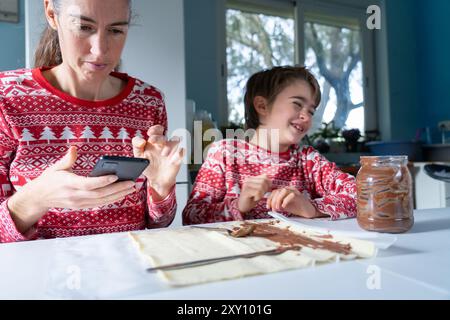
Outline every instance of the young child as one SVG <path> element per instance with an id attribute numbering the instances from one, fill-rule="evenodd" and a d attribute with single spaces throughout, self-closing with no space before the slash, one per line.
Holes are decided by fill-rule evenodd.
<path id="1" fill-rule="evenodd" d="M 311 127 L 314 113 L 320 102 L 321 96 L 319 84 L 312 74 L 304 67 L 286 67 L 274 67 L 274 68 L 256 73 L 247 82 L 245 98 L 245 117 L 247 129 L 254 129 L 255 133 L 248 142 L 241 139 L 226 139 L 213 143 L 196 179 L 190 198 L 183 212 L 183 224 L 196 224 L 238 220 L 269 218 L 268 211 L 276 211 L 288 216 L 298 216 L 308 218 L 324 217 L 328 216 L 333 220 L 356 216 L 356 191 L 355 178 L 337 169 L 335 164 L 328 161 L 313 148 L 309 146 L 300 147 L 299 143 Z"/>

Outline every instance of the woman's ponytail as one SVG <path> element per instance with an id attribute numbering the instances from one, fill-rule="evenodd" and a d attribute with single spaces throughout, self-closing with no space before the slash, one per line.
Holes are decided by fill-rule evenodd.
<path id="1" fill-rule="evenodd" d="M 41 36 L 40 41 L 35 52 L 35 60 L 34 64 L 35 68 L 46 66 L 54 66 L 58 65 L 62 63 L 62 58 L 57 31 L 53 29 L 48 25 Z"/>

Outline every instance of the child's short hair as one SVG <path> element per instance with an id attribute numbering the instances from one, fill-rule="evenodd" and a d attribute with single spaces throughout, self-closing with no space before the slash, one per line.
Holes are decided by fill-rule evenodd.
<path id="1" fill-rule="evenodd" d="M 259 116 L 253 104 L 254 98 L 257 96 L 261 96 L 267 99 L 269 106 L 273 103 L 280 92 L 293 83 L 298 80 L 304 80 L 311 86 L 316 108 L 320 103 L 321 97 L 320 86 L 316 79 L 305 66 L 280 66 L 258 72 L 252 75 L 248 81 L 246 87 L 246 91 L 244 99 L 245 109 L 245 123 L 246 129 L 256 129 L 260 124 Z"/>

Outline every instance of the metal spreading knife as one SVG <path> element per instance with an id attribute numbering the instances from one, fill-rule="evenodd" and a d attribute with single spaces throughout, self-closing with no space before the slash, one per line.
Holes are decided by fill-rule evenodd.
<path id="1" fill-rule="evenodd" d="M 288 247 L 281 247 L 274 249 L 244 254 L 234 255 L 214 258 L 204 259 L 186 262 L 172 264 L 149 268 L 146 269 L 147 272 L 164 271 L 177 270 L 179 269 L 195 267 L 210 264 L 241 258 L 251 258 L 262 255 L 275 255 L 283 253 L 289 250 L 300 250 L 300 246 L 290 246 Z"/>

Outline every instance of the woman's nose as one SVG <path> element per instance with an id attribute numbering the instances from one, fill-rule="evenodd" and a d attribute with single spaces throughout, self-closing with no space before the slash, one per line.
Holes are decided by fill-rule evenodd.
<path id="1" fill-rule="evenodd" d="M 97 56 L 101 56 L 105 54 L 107 52 L 108 48 L 108 42 L 105 35 L 100 34 L 96 34 L 98 35 L 93 36 L 91 43 L 91 53 Z"/>

